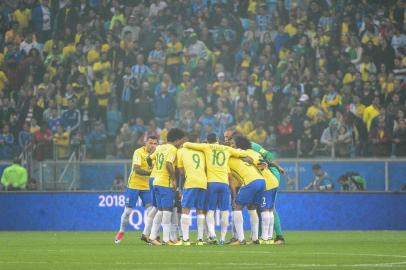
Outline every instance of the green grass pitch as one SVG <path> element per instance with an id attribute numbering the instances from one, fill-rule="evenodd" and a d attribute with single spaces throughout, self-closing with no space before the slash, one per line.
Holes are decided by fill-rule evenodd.
<path id="1" fill-rule="evenodd" d="M 120 270 L 133 269 L 281 269 L 385 269 L 389 268 L 406 269 L 406 231 L 340 231 L 338 232 L 286 232 L 285 237 L 288 243 L 283 246 L 261 245 L 235 246 L 149 246 L 139 240 L 140 234 L 135 232 L 128 232 L 120 245 L 114 245 L 115 232 L 0 232 L 0 270 L 39 269 L 43 270 L 86 269 L 116 269 Z"/>

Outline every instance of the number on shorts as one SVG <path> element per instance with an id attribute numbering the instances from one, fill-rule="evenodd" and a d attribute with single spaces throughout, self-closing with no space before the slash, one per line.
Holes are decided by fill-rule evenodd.
<path id="1" fill-rule="evenodd" d="M 193 154 L 192 157 L 193 162 L 196 164 L 195 169 L 199 168 L 200 164 L 200 158 L 198 154 Z"/>
<path id="2" fill-rule="evenodd" d="M 222 166 L 225 164 L 226 159 L 224 151 L 221 151 L 213 150 L 213 156 L 212 163 L 213 165 Z"/>

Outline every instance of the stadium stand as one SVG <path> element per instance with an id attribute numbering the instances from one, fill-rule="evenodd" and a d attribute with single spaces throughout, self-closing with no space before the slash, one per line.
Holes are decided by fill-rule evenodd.
<path id="1" fill-rule="evenodd" d="M 406 45 L 405 2 L 401 0 L 370 1 L 276 0 L 257 1 L 240 0 L 173 0 L 169 1 L 97 0 L 0 0 L 0 159 L 9 160 L 29 147 L 33 146 L 35 159 L 42 160 L 56 156 L 62 159 L 69 157 L 69 151 L 85 146 L 87 158 L 130 158 L 133 149 L 152 134 L 158 135 L 164 142 L 167 130 L 177 125 L 189 132 L 197 132 L 203 140 L 206 134 L 214 132 L 221 136 L 227 127 L 234 126 L 242 133 L 283 157 L 363 157 L 406 156 L 405 102 L 406 98 Z"/>

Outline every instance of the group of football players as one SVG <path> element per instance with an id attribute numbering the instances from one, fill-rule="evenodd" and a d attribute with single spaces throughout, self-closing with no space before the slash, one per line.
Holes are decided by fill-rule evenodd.
<path id="1" fill-rule="evenodd" d="M 224 134 L 224 144 L 220 143 L 216 133 L 208 134 L 206 142 L 200 143 L 197 136 L 193 134 L 186 135 L 181 129 L 173 128 L 167 133 L 167 143 L 158 146 L 158 137 L 149 137 L 144 146 L 134 152 L 126 195 L 126 204 L 121 218 L 120 229 L 115 238 L 115 243 L 121 242 L 132 211 L 140 197 L 145 210 L 144 228 L 141 240 L 153 245 L 191 245 L 189 231 L 192 221 L 191 210 L 196 209 L 197 233 L 196 245 L 213 244 L 223 245 L 268 244 L 284 244 L 284 240 L 280 226 L 279 216 L 275 210 L 275 202 L 281 174 L 284 170 L 273 161 L 271 153 L 233 129 L 227 130 Z M 249 215 L 251 232 L 249 240 L 245 240 L 242 209 L 246 207 Z M 217 238 L 215 228 L 215 210 L 220 210 L 220 238 Z M 229 225 L 229 211 L 232 210 L 232 238 L 226 242 L 226 236 Z M 158 237 L 162 226 L 162 238 Z M 182 237 L 179 241 L 178 232 Z M 274 227 L 276 234 L 274 238 Z"/>

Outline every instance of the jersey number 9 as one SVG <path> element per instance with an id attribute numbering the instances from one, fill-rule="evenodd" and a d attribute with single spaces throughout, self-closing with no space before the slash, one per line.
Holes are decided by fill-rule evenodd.
<path id="1" fill-rule="evenodd" d="M 195 169 L 199 168 L 200 164 L 200 158 L 198 154 L 193 154 L 192 157 L 193 162 L 196 164 Z"/>

